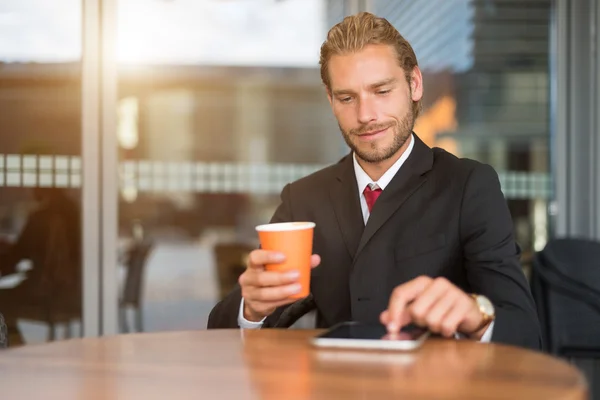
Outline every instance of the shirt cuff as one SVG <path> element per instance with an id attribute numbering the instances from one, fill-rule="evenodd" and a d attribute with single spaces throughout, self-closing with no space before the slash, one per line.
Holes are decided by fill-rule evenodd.
<path id="1" fill-rule="evenodd" d="M 248 321 L 248 320 L 244 318 L 243 314 L 244 306 L 244 300 L 242 297 L 239 310 L 238 317 L 238 324 L 240 328 L 245 329 L 260 329 L 265 321 L 266 317 L 261 320 L 262 321 L 256 322 Z"/>
<path id="2" fill-rule="evenodd" d="M 491 341 L 493 330 L 494 325 L 495 321 L 492 321 L 482 336 L 480 342 L 484 343 L 488 343 Z"/>
<path id="3" fill-rule="evenodd" d="M 492 321 L 482 336 L 480 340 L 481 343 L 487 343 L 491 342 L 492 335 L 493 333 L 493 329 L 495 321 Z M 455 339 L 465 339 L 467 336 L 463 334 L 459 333 L 455 333 Z"/>

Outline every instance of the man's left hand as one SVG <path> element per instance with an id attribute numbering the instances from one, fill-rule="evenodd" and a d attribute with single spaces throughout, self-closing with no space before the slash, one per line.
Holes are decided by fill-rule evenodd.
<path id="1" fill-rule="evenodd" d="M 421 276 L 396 287 L 392 293 L 387 310 L 383 311 L 380 316 L 381 323 L 387 326 L 389 333 L 398 333 L 401 328 L 411 322 L 427 328 L 432 332 L 441 334 L 446 337 L 451 337 L 457 332 L 462 333 L 475 340 L 480 340 L 489 325 L 482 326 L 483 316 L 473 298 L 446 279 L 441 277 L 435 279 L 425 276 Z"/>

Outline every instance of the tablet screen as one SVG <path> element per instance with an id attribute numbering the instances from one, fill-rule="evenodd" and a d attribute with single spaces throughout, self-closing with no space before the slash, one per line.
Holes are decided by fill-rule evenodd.
<path id="1" fill-rule="evenodd" d="M 339 325 L 319 336 L 320 338 L 335 339 L 376 340 L 418 340 L 427 330 L 412 324 L 403 327 L 399 334 L 392 335 L 388 334 L 386 327 L 384 325 L 376 324 L 366 324 L 354 322 Z"/>

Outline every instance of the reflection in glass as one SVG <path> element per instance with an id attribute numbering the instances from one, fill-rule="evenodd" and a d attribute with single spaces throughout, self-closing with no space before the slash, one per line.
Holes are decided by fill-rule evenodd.
<path id="1" fill-rule="evenodd" d="M 0 4 L 0 63 L 27 63 L 34 62 L 46 64 L 57 63 L 79 62 L 82 48 L 81 22 L 82 6 L 80 0 L 59 0 L 50 2 L 45 0 L 3 0 Z"/>
<path id="2" fill-rule="evenodd" d="M 141 242 L 152 242 L 153 250 L 140 277 L 143 330 L 205 328 L 209 309 L 236 284 L 248 251 L 258 245 L 254 226 L 269 220 L 284 185 L 339 159 L 347 151 L 321 85 L 318 67 L 318 50 L 330 23 L 338 22 L 345 12 L 344 1 L 299 0 L 246 2 L 242 1 L 214 2 L 210 1 L 142 2 L 119 0 L 119 56 L 119 209 L 120 287 L 125 287 L 130 268 L 126 261 L 128 252 Z"/>
<path id="3" fill-rule="evenodd" d="M 287 0 L 283 1 L 267 0 L 254 1 L 238 0 L 219 1 L 205 0 L 151 1 L 120 0 L 118 4 L 118 59 L 120 63 L 139 65 L 191 65 L 241 66 L 314 67 L 318 59 L 318 49 L 327 30 L 325 18 L 326 2 L 322 0 Z"/>
<path id="4" fill-rule="evenodd" d="M 10 329 L 11 345 L 35 343 L 71 334 L 71 325 L 81 320 L 81 233 L 80 210 L 81 162 L 81 80 L 80 75 L 82 8 L 80 0 L 47 1 L 43 0 L 9 0 L 0 2 L 0 150 L 0 233 L 1 237 L 0 272 L 0 313 L 4 314 Z"/>
<path id="5" fill-rule="evenodd" d="M 454 1 L 428 0 L 418 2 L 373 0 L 371 9 L 375 13 L 388 19 L 413 45 L 424 75 L 424 111 L 414 129 L 429 146 L 442 147 L 458 156 L 472 158 L 492 165 L 498 172 L 514 220 L 516 238 L 523 251 L 523 263 L 528 264 L 533 251 L 542 249 L 548 238 L 547 203 L 552 197 L 548 160 L 549 146 L 548 108 L 549 100 L 548 88 L 550 0 L 513 2 L 458 0 Z"/>
<path id="6" fill-rule="evenodd" d="M 153 250 L 141 276 L 144 330 L 204 328 L 210 308 L 236 283 L 248 250 L 257 245 L 254 226 L 268 221 L 279 202 L 279 194 L 284 185 L 338 160 L 348 151 L 329 106 L 319 75 L 317 54 L 328 29 L 349 12 L 346 1 L 334 0 L 195 1 L 147 2 L 119 0 L 119 130 L 119 238 L 121 259 L 140 242 L 153 242 Z M 457 155 L 491 163 L 497 170 L 514 219 L 517 238 L 526 256 L 544 244 L 547 236 L 546 205 L 552 194 L 548 170 L 547 85 L 549 1 L 490 2 L 431 0 L 417 2 L 370 0 L 371 11 L 389 19 L 414 46 L 424 73 L 425 90 L 424 109 L 414 130 L 431 146 L 440 146 Z M 124 265 L 120 279 L 123 287 L 129 268 Z M 237 249 L 223 262 L 223 249 Z"/>

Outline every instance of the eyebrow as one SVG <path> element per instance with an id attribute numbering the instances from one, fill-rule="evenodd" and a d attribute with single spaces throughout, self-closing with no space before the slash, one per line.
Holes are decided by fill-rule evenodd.
<path id="1" fill-rule="evenodd" d="M 394 83 L 398 80 L 397 79 L 392 77 L 375 83 L 368 86 L 372 89 L 376 89 L 379 88 L 383 86 L 389 85 Z"/>
<path id="2" fill-rule="evenodd" d="M 383 86 L 389 85 L 394 83 L 398 80 L 396 78 L 392 77 L 393 78 L 388 78 L 374 83 L 369 85 L 369 89 L 373 90 L 377 89 Z M 333 95 L 336 96 L 348 94 L 355 94 L 355 91 L 348 89 L 341 89 L 337 90 L 333 90 Z"/>

